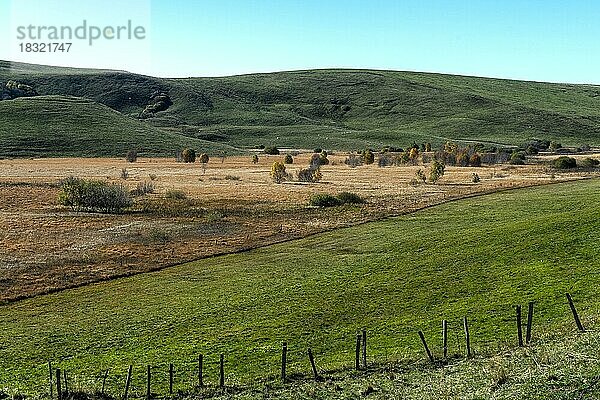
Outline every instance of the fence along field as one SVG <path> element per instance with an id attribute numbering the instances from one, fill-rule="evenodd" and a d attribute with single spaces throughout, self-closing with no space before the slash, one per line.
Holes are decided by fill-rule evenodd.
<path id="1" fill-rule="evenodd" d="M 581 314 L 598 306 L 596 234 L 600 226 L 595 205 L 600 199 L 597 180 L 510 191 L 446 204 L 401 217 L 336 231 L 245 253 L 208 259 L 153 273 L 94 285 L 19 302 L 0 308 L 3 329 L 0 338 L 0 355 L 5 367 L 0 372 L 1 386 L 24 392 L 48 393 L 48 361 L 68 374 L 69 386 L 97 389 L 105 370 L 110 370 L 105 387 L 121 396 L 128 365 L 137 366 L 131 382 L 131 393 L 144 393 L 146 375 L 138 373 L 148 365 L 154 366 L 153 385 L 161 393 L 168 384 L 168 364 L 175 364 L 175 390 L 187 389 L 197 381 L 197 355 L 204 354 L 205 384 L 217 384 L 219 354 L 225 355 L 225 379 L 229 386 L 280 373 L 281 343 L 288 342 L 287 375 L 308 372 L 306 350 L 310 346 L 320 371 L 352 365 L 357 328 L 368 328 L 369 358 L 378 362 L 406 357 L 422 360 L 424 352 L 417 333 L 420 329 L 428 340 L 438 337 L 442 319 L 450 321 L 450 354 L 461 352 L 462 318 L 468 314 L 472 347 L 478 354 L 493 352 L 506 343 L 515 343 L 515 304 L 536 303 L 534 338 L 537 329 L 551 329 L 569 317 L 564 294 L 571 293 Z"/>

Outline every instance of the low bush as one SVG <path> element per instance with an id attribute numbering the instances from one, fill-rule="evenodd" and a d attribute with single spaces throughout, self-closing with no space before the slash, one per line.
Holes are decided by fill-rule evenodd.
<path id="1" fill-rule="evenodd" d="M 273 146 L 268 146 L 270 147 L 265 147 L 264 152 L 265 154 L 270 155 L 279 155 L 280 153 L 279 149 L 277 147 Z"/>
<path id="2" fill-rule="evenodd" d="M 169 190 L 165 193 L 165 198 L 175 200 L 184 200 L 188 197 L 187 196 L 182 190 L 178 190 L 173 189 Z"/>
<path id="3" fill-rule="evenodd" d="M 322 174 L 319 167 L 316 168 L 310 167 L 306 169 L 301 169 L 298 173 L 297 178 L 298 176 L 298 181 L 303 182 L 308 182 L 312 183 L 319 182 L 322 178 Z"/>
<path id="4" fill-rule="evenodd" d="M 317 207 L 330 207 L 337 206 L 342 204 L 341 200 L 334 196 L 329 194 L 316 194 L 311 197 L 309 201 L 309 205 Z"/>
<path id="5" fill-rule="evenodd" d="M 188 163 L 194 163 L 196 160 L 196 155 L 195 150 L 191 149 L 188 148 L 188 149 L 183 150 L 181 154 L 183 162 Z"/>
<path id="6" fill-rule="evenodd" d="M 126 188 L 120 185 L 110 184 L 103 181 L 79 179 L 81 178 L 70 177 L 60 182 L 59 204 L 71 207 L 75 210 L 95 212 L 112 213 L 120 212 L 125 208 L 129 207 L 133 204 Z"/>
<path id="7" fill-rule="evenodd" d="M 344 163 L 352 168 L 355 168 L 361 165 L 362 165 L 362 158 L 354 154 L 350 154 L 348 158 L 345 159 Z"/>
<path id="8" fill-rule="evenodd" d="M 293 164 L 294 161 L 292 155 L 290 154 L 286 154 L 285 158 L 284 159 L 284 164 Z"/>
<path id="9" fill-rule="evenodd" d="M 578 166 L 584 168 L 593 168 L 599 165 L 600 163 L 600 161 L 596 159 L 588 158 L 584 158 L 586 159 L 579 160 L 577 163 Z"/>
<path id="10" fill-rule="evenodd" d="M 363 198 L 358 195 L 354 193 L 348 192 L 340 192 L 337 197 L 341 202 L 343 204 L 362 204 L 365 202 Z"/>
<path id="11" fill-rule="evenodd" d="M 155 189 L 155 184 L 152 182 L 143 181 L 145 182 L 139 182 L 136 187 L 137 188 L 133 190 L 129 193 L 133 196 L 142 196 L 146 194 L 149 194 L 154 193 Z"/>
<path id="12" fill-rule="evenodd" d="M 274 182 L 278 184 L 282 183 L 284 181 L 289 179 L 290 175 L 286 172 L 286 168 L 284 164 L 280 162 L 274 162 L 272 166 L 270 174 L 273 181 Z"/>
<path id="13" fill-rule="evenodd" d="M 566 156 L 563 156 L 559 157 L 553 161 L 553 166 L 558 169 L 568 169 L 575 168 L 577 167 L 577 163 L 575 158 L 570 157 Z"/>

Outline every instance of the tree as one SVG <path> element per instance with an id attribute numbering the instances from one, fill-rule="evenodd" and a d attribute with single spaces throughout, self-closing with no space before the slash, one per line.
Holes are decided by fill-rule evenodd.
<path id="1" fill-rule="evenodd" d="M 136 150 L 130 150 L 126 155 L 126 160 L 131 163 L 136 162 L 138 157 L 137 152 Z"/>
<path id="2" fill-rule="evenodd" d="M 432 148 L 432 147 L 431 143 L 427 142 L 425 145 L 425 152 L 431 152 Z"/>
<path id="3" fill-rule="evenodd" d="M 195 150 L 189 148 L 184 150 L 183 149 L 182 155 L 183 161 L 186 163 L 194 163 L 196 160 L 196 155 Z"/>
<path id="4" fill-rule="evenodd" d="M 203 164 L 205 164 L 209 162 L 209 157 L 206 153 L 202 153 L 199 158 L 199 161 Z"/>
<path id="5" fill-rule="evenodd" d="M 473 153 L 470 158 L 469 160 L 469 164 L 474 167 L 480 167 L 481 165 L 481 156 L 477 153 Z"/>
<path id="6" fill-rule="evenodd" d="M 279 155 L 280 153 L 279 149 L 277 147 L 273 146 L 269 146 L 264 149 L 264 153 L 268 155 Z"/>
<path id="7" fill-rule="evenodd" d="M 369 164 L 373 164 L 375 159 L 374 154 L 370 149 L 369 149 L 362 151 L 362 155 L 363 163 L 369 165 Z"/>
<path id="8" fill-rule="evenodd" d="M 254 154 L 252 158 L 252 163 L 254 164 L 258 164 L 259 160 L 259 159 L 258 155 Z"/>
<path id="9" fill-rule="evenodd" d="M 437 160 L 434 160 L 431 164 L 430 168 L 429 177 L 430 182 L 435 183 L 444 175 L 445 169 L 445 165 Z"/>
<path id="10" fill-rule="evenodd" d="M 284 159 L 284 164 L 293 164 L 293 158 L 291 154 L 286 154 L 285 158 Z"/>
<path id="11" fill-rule="evenodd" d="M 275 183 L 281 183 L 287 179 L 289 178 L 289 174 L 286 172 L 286 168 L 284 164 L 280 162 L 277 161 L 273 163 L 270 174 L 272 179 Z"/>

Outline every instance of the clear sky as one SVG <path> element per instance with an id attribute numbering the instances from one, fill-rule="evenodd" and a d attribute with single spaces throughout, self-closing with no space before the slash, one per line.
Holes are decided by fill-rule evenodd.
<path id="1" fill-rule="evenodd" d="M 137 0 L 121 1 L 99 0 L 0 0 L 0 58 L 48 64 L 118 69 L 158 76 L 213 76 L 286 70 L 338 67 L 423 71 L 544 81 L 600 83 L 600 1 L 574 0 L 413 0 Z M 92 46 L 80 42 L 71 55 L 33 55 L 18 51 L 17 27 L 28 24 L 49 25 L 80 24 L 83 19 L 98 26 L 119 25 L 131 21 L 148 29 L 145 40 L 99 41 Z"/>

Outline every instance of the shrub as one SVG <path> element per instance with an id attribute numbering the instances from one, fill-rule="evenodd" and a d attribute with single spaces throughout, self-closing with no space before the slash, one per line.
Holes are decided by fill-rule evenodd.
<path id="1" fill-rule="evenodd" d="M 475 183 L 479 183 L 481 179 L 480 180 L 480 176 L 476 173 L 473 173 L 472 176 L 472 182 Z"/>
<path id="2" fill-rule="evenodd" d="M 195 150 L 189 148 L 182 151 L 182 158 L 183 162 L 188 163 L 194 163 L 196 160 L 196 155 Z"/>
<path id="3" fill-rule="evenodd" d="M 342 203 L 340 199 L 332 195 L 328 194 L 316 194 L 311 197 L 309 201 L 309 205 L 317 207 L 331 207 L 341 205 Z"/>
<path id="4" fill-rule="evenodd" d="M 200 163 L 205 164 L 209 162 L 209 157 L 206 153 L 202 153 L 199 158 Z"/>
<path id="5" fill-rule="evenodd" d="M 576 159 L 566 156 L 563 156 L 559 157 L 553 161 L 553 166 L 558 169 L 568 169 L 575 168 L 577 165 Z"/>
<path id="6" fill-rule="evenodd" d="M 138 154 L 137 156 L 137 151 L 133 150 L 130 150 L 126 155 L 126 160 L 131 163 L 136 162 L 137 160 Z"/>
<path id="7" fill-rule="evenodd" d="M 284 164 L 277 161 L 273 163 L 270 174 L 272 179 L 275 183 L 281 183 L 289 178 L 289 174 L 286 172 L 286 168 Z"/>
<path id="8" fill-rule="evenodd" d="M 551 141 L 548 148 L 549 150 L 554 152 L 559 149 L 562 148 L 562 144 L 558 142 L 554 141 Z"/>
<path id="9" fill-rule="evenodd" d="M 316 153 L 311 156 L 310 164 L 311 168 L 317 168 L 323 165 L 328 165 L 329 161 L 326 155 L 324 152 L 319 154 Z"/>
<path id="10" fill-rule="evenodd" d="M 285 158 L 284 159 L 284 164 L 293 164 L 293 158 L 291 154 L 286 154 Z"/>
<path id="11" fill-rule="evenodd" d="M 434 183 L 436 182 L 444 175 L 445 171 L 445 165 L 437 160 L 435 160 L 431 163 L 429 177 L 430 182 Z"/>
<path id="12" fill-rule="evenodd" d="M 168 190 L 165 194 L 165 198 L 173 200 L 185 200 L 187 197 L 185 193 L 181 190 L 180 190 L 170 189 L 172 190 Z"/>
<path id="13" fill-rule="evenodd" d="M 241 179 L 241 177 L 239 176 L 230 175 L 226 175 L 224 178 L 225 180 L 229 180 L 240 181 Z"/>
<path id="14" fill-rule="evenodd" d="M 425 145 L 425 152 L 430 152 L 432 151 L 432 147 L 431 143 L 427 142 Z"/>
<path id="15" fill-rule="evenodd" d="M 479 154 L 477 153 L 473 153 L 469 159 L 469 164 L 474 167 L 480 167 L 481 165 L 481 158 Z"/>
<path id="16" fill-rule="evenodd" d="M 139 182 L 136 187 L 136 189 L 132 190 L 130 194 L 133 196 L 142 196 L 146 194 L 150 194 L 155 192 L 155 187 L 154 183 L 144 181 L 146 182 Z"/>
<path id="17" fill-rule="evenodd" d="M 426 176 L 423 170 L 422 169 L 418 169 L 420 170 L 417 170 L 416 174 L 415 174 L 417 182 L 420 182 L 418 181 L 425 183 L 426 181 Z"/>
<path id="18" fill-rule="evenodd" d="M 157 179 L 157 175 L 155 174 L 149 174 L 149 179 L 150 177 L 151 181 L 155 181 Z"/>
<path id="19" fill-rule="evenodd" d="M 358 166 L 362 165 L 362 158 L 354 154 L 350 154 L 345 160 L 344 163 L 352 168 L 358 167 Z"/>
<path id="20" fill-rule="evenodd" d="M 259 162 L 259 158 L 258 155 L 254 154 L 256 155 L 253 155 L 252 159 L 252 163 L 255 164 L 257 164 Z"/>
<path id="21" fill-rule="evenodd" d="M 310 182 L 312 183 L 320 181 L 322 178 L 322 174 L 319 167 L 315 168 L 310 167 L 306 169 L 301 169 L 298 173 L 298 181 L 305 182 Z"/>
<path id="22" fill-rule="evenodd" d="M 279 149 L 277 147 L 273 146 L 268 146 L 270 147 L 265 147 L 264 152 L 265 154 L 272 155 L 279 155 L 280 153 Z"/>
<path id="23" fill-rule="evenodd" d="M 109 184 L 103 181 L 87 180 L 71 177 L 60 182 L 59 204 L 71 207 L 75 210 L 110 213 L 119 211 L 132 205 L 132 201 L 129 196 L 126 189 L 122 185 Z"/>
<path id="24" fill-rule="evenodd" d="M 598 166 L 600 163 L 600 161 L 596 159 L 588 158 L 584 158 L 586 159 L 580 160 L 578 162 L 578 166 L 582 167 L 583 168 L 592 168 Z"/>
<path id="25" fill-rule="evenodd" d="M 126 180 L 128 179 L 129 175 L 128 170 L 126 168 L 122 168 L 121 171 L 120 175 L 121 179 Z"/>
<path id="26" fill-rule="evenodd" d="M 368 165 L 373 164 L 375 159 L 374 154 L 371 150 L 368 149 L 362 152 L 362 159 L 363 163 Z"/>
<path id="27" fill-rule="evenodd" d="M 530 145 L 526 148 L 525 153 L 528 155 L 537 155 L 539 152 L 539 150 L 535 147 L 532 145 Z"/>
<path id="28" fill-rule="evenodd" d="M 321 148 L 315 148 L 313 151 L 313 153 L 317 153 L 318 154 L 322 153 L 323 149 Z"/>
<path id="29" fill-rule="evenodd" d="M 354 193 L 348 192 L 340 192 L 337 197 L 343 205 L 344 204 L 361 204 L 365 202 L 363 198 L 358 195 Z"/>

